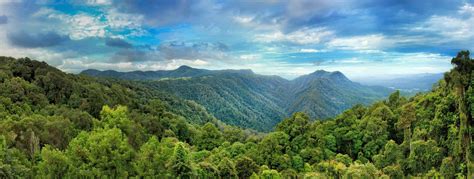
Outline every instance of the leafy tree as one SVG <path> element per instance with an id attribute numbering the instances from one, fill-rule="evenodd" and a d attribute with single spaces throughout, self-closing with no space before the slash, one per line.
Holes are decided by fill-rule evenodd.
<path id="1" fill-rule="evenodd" d="M 437 146 L 435 141 L 431 140 L 426 141 L 420 140 L 415 141 L 411 142 L 411 148 L 410 153 L 408 159 L 409 166 L 412 172 L 415 173 L 425 173 L 429 171 L 432 167 L 436 166 L 440 163 L 442 158 L 441 157 L 442 150 L 438 147 Z"/>
<path id="2" fill-rule="evenodd" d="M 115 177 L 128 177 L 132 172 L 133 167 L 130 164 L 133 158 L 134 153 L 128 143 L 126 138 L 120 130 L 116 128 L 111 129 L 99 129 L 90 133 L 82 132 L 75 138 L 70 143 L 66 152 L 68 157 L 71 159 L 72 165 L 71 169 L 74 176 L 95 177 L 102 177 L 106 176 Z"/>
<path id="3" fill-rule="evenodd" d="M 205 162 L 200 162 L 198 165 L 198 171 L 197 171 L 199 179 L 200 178 L 217 178 L 219 177 L 219 173 L 220 171 L 213 164 Z"/>
<path id="4" fill-rule="evenodd" d="M 172 160 L 170 165 L 172 172 L 173 176 L 177 176 L 183 178 L 190 178 L 194 175 L 192 166 L 188 156 L 188 153 L 182 143 L 178 143 L 175 148 Z"/>
<path id="5" fill-rule="evenodd" d="M 384 173 L 390 177 L 391 178 L 403 178 L 404 176 L 403 170 L 402 170 L 400 165 L 391 165 L 389 166 L 388 166 L 384 168 L 383 169 L 383 173 Z"/>
<path id="6" fill-rule="evenodd" d="M 269 134 L 259 143 L 258 150 L 260 154 L 259 157 L 261 157 L 263 163 L 268 165 L 272 167 L 278 167 L 280 162 L 281 162 L 281 158 L 285 153 L 288 143 L 289 138 L 288 135 L 282 132 L 274 132 Z"/>
<path id="7" fill-rule="evenodd" d="M 278 171 L 274 170 L 263 170 L 261 174 L 261 177 L 259 178 L 264 179 L 280 179 L 281 177 L 280 173 Z"/>
<path id="8" fill-rule="evenodd" d="M 369 163 L 365 164 L 356 163 L 352 163 L 347 169 L 345 176 L 349 178 L 377 178 L 378 176 L 378 172 L 376 168 L 373 164 Z"/>
<path id="9" fill-rule="evenodd" d="M 258 173 L 259 166 L 250 158 L 246 157 L 241 157 L 237 159 L 236 162 L 235 168 L 239 178 L 248 178 L 254 173 Z"/>
<path id="10" fill-rule="evenodd" d="M 200 148 L 200 149 L 211 150 L 217 147 L 222 144 L 222 135 L 215 125 L 211 123 L 206 123 L 202 128 L 200 136 L 197 142 Z"/>
<path id="11" fill-rule="evenodd" d="M 137 152 L 133 165 L 137 174 L 141 177 L 146 177 L 161 176 L 167 172 L 166 167 L 167 157 L 167 153 L 165 153 L 157 138 L 153 135 L 146 143 L 141 146 L 139 152 Z"/>
<path id="12" fill-rule="evenodd" d="M 237 178 L 237 173 L 235 169 L 235 167 L 232 161 L 227 158 L 223 158 L 219 163 L 218 168 L 220 177 L 225 178 Z"/>
<path id="13" fill-rule="evenodd" d="M 0 136 L 0 178 L 21 178 L 31 176 L 31 174 L 29 174 L 31 171 L 27 164 L 28 163 L 26 157 L 21 153 L 17 150 L 13 148 L 13 149 L 8 148 L 5 137 L 1 135 Z"/>
<path id="14" fill-rule="evenodd" d="M 395 165 L 399 163 L 403 158 L 403 154 L 401 148 L 401 147 L 392 140 L 389 140 L 385 145 L 383 151 L 379 154 L 375 155 L 373 158 L 375 165 L 379 168 L 383 168 L 390 165 Z"/>
<path id="15" fill-rule="evenodd" d="M 440 167 L 440 171 L 441 175 L 447 178 L 454 178 L 456 173 L 456 166 L 454 164 L 453 158 L 451 157 L 447 157 L 442 160 L 442 163 Z"/>
<path id="16" fill-rule="evenodd" d="M 38 164 L 38 170 L 40 174 L 40 176 L 47 178 L 62 178 L 66 177 L 70 169 L 71 165 L 69 158 L 62 152 L 49 146 L 47 146 L 42 148 L 41 153 L 41 160 Z"/>

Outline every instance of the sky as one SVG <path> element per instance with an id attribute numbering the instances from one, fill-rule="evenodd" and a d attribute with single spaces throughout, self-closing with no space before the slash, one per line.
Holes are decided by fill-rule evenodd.
<path id="1" fill-rule="evenodd" d="M 133 0 L 55 0 L 0 0 L 0 56 L 27 57 L 45 62 L 66 72 L 75 73 L 88 69 L 125 71 L 142 70 L 171 70 L 183 65 L 207 69 L 251 69 L 256 73 L 268 75 L 279 75 L 289 79 L 318 70 L 340 71 L 352 79 L 366 79 L 425 73 L 439 73 L 447 71 L 452 67 L 450 60 L 460 50 L 474 49 L 474 2 L 463 0 L 324 0 L 246 0 L 236 1 L 214 0 L 175 0 L 171 1 Z"/>

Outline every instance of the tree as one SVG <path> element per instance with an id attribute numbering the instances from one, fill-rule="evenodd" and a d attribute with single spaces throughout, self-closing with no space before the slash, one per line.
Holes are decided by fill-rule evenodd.
<path id="1" fill-rule="evenodd" d="M 378 176 L 377 174 L 378 172 L 376 168 L 373 164 L 369 163 L 366 164 L 354 163 L 347 168 L 347 171 L 345 175 L 348 178 L 377 178 Z"/>
<path id="2" fill-rule="evenodd" d="M 114 108 L 110 108 L 109 106 L 104 106 L 100 112 L 101 120 L 96 127 L 111 128 L 119 128 L 128 137 L 128 141 L 134 148 L 138 148 L 146 140 L 143 128 L 132 121 L 128 117 L 128 107 L 119 105 Z"/>
<path id="3" fill-rule="evenodd" d="M 259 144 L 258 149 L 261 159 L 263 160 L 262 163 L 266 164 L 273 168 L 276 168 L 280 166 L 282 156 L 286 153 L 286 149 L 288 145 L 288 142 L 289 138 L 287 134 L 282 132 L 273 132 L 268 134 L 267 134 Z"/>
<path id="4" fill-rule="evenodd" d="M 421 140 L 417 140 L 410 143 L 411 148 L 410 153 L 408 159 L 408 163 L 409 167 L 413 173 L 425 173 L 429 171 L 432 167 L 438 166 L 439 162 L 441 162 L 441 156 L 442 152 L 440 148 L 437 146 L 435 141 L 431 140 L 425 141 Z"/>
<path id="5" fill-rule="evenodd" d="M 41 153 L 41 160 L 38 164 L 38 172 L 39 170 L 41 176 L 47 178 L 62 178 L 66 177 L 70 169 L 70 161 L 68 157 L 62 152 L 49 146 L 46 146 L 42 148 Z"/>
<path id="6" fill-rule="evenodd" d="M 198 169 L 197 174 L 198 172 L 198 178 L 219 178 L 219 170 L 213 164 L 205 162 L 200 162 L 198 165 Z"/>
<path id="7" fill-rule="evenodd" d="M 442 163 L 440 167 L 440 171 L 441 175 L 445 177 L 446 178 L 454 178 L 456 173 L 456 166 L 454 164 L 453 158 L 451 157 L 447 157 L 442 160 Z"/>
<path id="8" fill-rule="evenodd" d="M 401 159 L 402 161 L 403 155 L 403 154 L 400 146 L 393 141 L 394 140 L 389 140 L 385 145 L 381 153 L 377 155 L 376 154 L 373 158 L 375 165 L 379 168 L 383 168 L 390 165 L 394 165 L 398 164 Z"/>
<path id="9" fill-rule="evenodd" d="M 192 166 L 188 156 L 188 153 L 182 143 L 178 143 L 175 148 L 173 156 L 170 164 L 173 176 L 175 176 L 183 178 L 190 178 L 194 175 Z"/>
<path id="10" fill-rule="evenodd" d="M 219 162 L 218 168 L 220 177 L 225 178 L 237 178 L 237 173 L 235 169 L 235 167 L 232 161 L 225 157 Z"/>
<path id="11" fill-rule="evenodd" d="M 66 152 L 72 163 L 72 174 L 76 176 L 93 177 L 101 177 L 105 176 L 114 177 L 128 177 L 132 172 L 133 167 L 130 165 L 134 154 L 132 149 L 129 145 L 126 138 L 120 130 L 116 128 L 110 129 L 100 129 L 90 132 L 82 132 L 70 142 Z"/>
<path id="12" fill-rule="evenodd" d="M 276 170 L 263 170 L 261 175 L 261 179 L 280 179 L 281 177 L 280 173 Z"/>
<path id="13" fill-rule="evenodd" d="M 259 166 L 251 159 L 247 157 L 241 157 L 236 160 L 236 164 L 235 167 L 239 178 L 248 178 L 254 173 L 258 173 L 258 170 Z"/>
<path id="14" fill-rule="evenodd" d="M 310 123 L 309 118 L 306 114 L 301 112 L 298 112 L 294 114 L 293 113 L 292 117 L 286 119 L 279 123 L 276 127 L 276 131 L 280 131 L 285 132 L 289 136 L 291 140 L 298 136 L 305 134 L 308 128 Z"/>
<path id="15" fill-rule="evenodd" d="M 200 135 L 200 136 L 197 142 L 199 146 L 200 149 L 211 150 L 214 148 L 215 148 L 222 144 L 222 135 L 217 127 L 215 127 L 215 125 L 211 123 L 206 123 L 202 128 Z"/>
<path id="16" fill-rule="evenodd" d="M 384 174 L 388 175 L 391 178 L 403 178 L 404 176 L 403 170 L 402 170 L 400 165 L 392 165 L 388 166 L 384 168 L 383 169 Z"/>
<path id="17" fill-rule="evenodd" d="M 154 135 L 146 143 L 141 146 L 139 151 L 136 155 L 135 159 L 133 163 L 135 170 L 140 177 L 144 177 L 163 176 L 166 172 L 166 163 L 168 158 L 163 150 L 163 149 L 158 140 Z"/>
<path id="18" fill-rule="evenodd" d="M 25 155 L 16 149 L 12 149 L 8 148 L 6 140 L 4 136 L 0 135 L 0 178 L 23 178 L 32 177 L 30 171 L 31 173 L 31 171 L 27 165 L 28 162 Z"/>

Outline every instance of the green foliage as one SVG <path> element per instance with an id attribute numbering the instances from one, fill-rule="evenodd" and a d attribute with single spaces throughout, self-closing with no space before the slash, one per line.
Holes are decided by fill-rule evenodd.
<path id="1" fill-rule="evenodd" d="M 216 71 L 196 69 L 187 67 L 169 71 L 141 72 L 124 72 L 87 70 L 81 73 L 91 76 L 141 80 L 139 84 L 145 86 L 150 90 L 161 90 L 188 100 L 192 100 L 202 105 L 211 113 L 225 123 L 261 131 L 269 131 L 284 117 L 289 116 L 302 110 L 312 118 L 324 119 L 332 117 L 358 103 L 368 104 L 388 95 L 391 90 L 383 88 L 368 87 L 352 82 L 339 72 L 327 72 L 322 70 L 291 80 L 287 80 L 277 76 L 271 76 L 259 75 L 247 70 L 224 70 Z"/>
<path id="2" fill-rule="evenodd" d="M 237 174 L 238 172 L 238 177 L 241 178 L 248 178 L 254 173 L 258 173 L 259 171 L 259 167 L 251 158 L 245 157 L 241 157 L 236 160 L 236 164 L 235 166 Z"/>
<path id="3" fill-rule="evenodd" d="M 221 133 L 214 124 L 210 123 L 206 123 L 202 128 L 202 131 L 206 131 L 202 133 L 201 133 L 199 137 L 199 141 L 198 145 L 200 149 L 208 150 L 212 150 L 212 149 L 217 147 L 222 144 L 223 140 L 222 139 L 222 135 Z"/>
<path id="4" fill-rule="evenodd" d="M 67 174 L 71 169 L 71 163 L 68 157 L 62 152 L 49 146 L 47 146 L 42 148 L 41 153 L 41 160 L 38 164 L 38 169 L 40 176 L 47 178 L 62 178 L 66 176 L 67 176 Z"/>
<path id="5" fill-rule="evenodd" d="M 259 178 L 264 179 L 280 179 L 281 177 L 280 173 L 278 171 L 274 170 L 263 170 L 261 174 L 261 177 Z"/>
<path id="6" fill-rule="evenodd" d="M 134 156 L 134 152 L 128 143 L 126 138 L 120 130 L 116 128 L 111 129 L 100 129 L 90 132 L 91 133 L 82 132 L 74 139 L 70 143 L 66 151 L 72 162 L 72 174 L 74 175 L 88 177 L 100 177 L 104 176 L 119 177 L 128 177 L 132 172 L 132 167 L 130 164 Z"/>
<path id="7" fill-rule="evenodd" d="M 235 169 L 234 163 L 230 160 L 227 158 L 225 157 L 219 162 L 218 167 L 220 177 L 225 178 L 237 178 L 237 173 Z"/>
<path id="8" fill-rule="evenodd" d="M 171 149 L 166 149 L 166 146 L 161 144 L 155 136 L 152 136 L 146 143 L 141 146 L 139 152 L 137 152 L 133 165 L 134 168 L 138 176 L 143 177 L 163 176 L 167 171 L 166 165 L 168 161 L 172 151 Z"/>
<path id="9" fill-rule="evenodd" d="M 30 176 L 31 169 L 27 165 L 28 163 L 25 156 L 17 150 L 13 148 L 14 149 L 12 149 L 8 147 L 6 142 L 5 137 L 0 135 L 0 178 L 20 178 Z"/>
<path id="10" fill-rule="evenodd" d="M 273 132 L 259 133 L 227 125 L 210 116 L 204 108 L 196 103 L 165 94 L 139 82 L 98 79 L 81 76 L 66 74 L 45 64 L 27 59 L 0 58 L 0 178 L 174 178 L 344 178 L 400 178 L 419 177 L 472 178 L 473 137 L 474 85 L 473 64 L 468 52 L 462 52 L 452 60 L 455 66 L 431 92 L 418 94 L 406 100 L 396 91 L 388 99 L 368 106 L 356 105 L 331 119 L 323 121 L 311 121 L 308 115 L 298 112 L 278 123 Z M 339 75 L 321 73 L 322 77 L 344 79 Z M 243 85 L 248 82 L 237 76 L 228 78 L 244 80 L 234 85 Z M 314 80 L 308 77 L 299 84 L 305 85 Z M 230 110 L 245 113 L 250 111 L 234 108 Z M 167 81 L 179 81 L 185 79 L 168 79 Z M 248 104 L 260 109 L 258 104 Z"/>
<path id="11" fill-rule="evenodd" d="M 173 157 L 170 164 L 171 165 L 171 169 L 173 176 L 175 176 L 183 178 L 190 178 L 194 175 L 190 160 L 189 159 L 188 153 L 182 143 L 178 143 L 175 148 L 174 151 Z"/>

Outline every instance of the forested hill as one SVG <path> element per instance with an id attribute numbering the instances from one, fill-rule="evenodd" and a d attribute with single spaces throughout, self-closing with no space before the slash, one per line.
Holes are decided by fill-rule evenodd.
<path id="1" fill-rule="evenodd" d="M 162 105 L 169 110 L 184 117 L 189 121 L 202 124 L 214 120 L 213 116 L 207 113 L 206 109 L 194 102 L 185 100 L 168 94 L 157 91 L 152 91 L 134 84 L 113 82 L 113 80 L 109 80 L 95 79 L 90 77 L 77 75 L 67 74 L 42 62 L 40 62 L 26 58 L 17 59 L 6 57 L 0 57 L 0 77 L 1 87 L 0 96 L 5 97 L 3 105 L 13 104 L 15 103 L 28 104 L 29 106 L 18 110 L 22 110 L 33 111 L 45 108 L 51 105 L 64 106 L 80 110 L 86 112 L 94 117 L 98 117 L 101 110 L 104 105 L 114 106 L 117 105 L 125 105 L 132 109 L 145 110 L 145 106 L 154 100 Z"/>
<path id="2" fill-rule="evenodd" d="M 25 59 L 0 58 L 0 178 L 214 178 L 412 178 L 474 178 L 472 161 L 474 156 L 472 138 L 474 134 L 474 61 L 468 51 L 461 51 L 452 61 L 454 68 L 429 92 L 406 98 L 395 92 L 385 100 L 376 102 L 369 106 L 356 105 L 333 118 L 323 121 L 312 121 L 306 114 L 298 112 L 280 122 L 271 133 L 257 135 L 238 128 L 223 125 L 216 120 L 203 125 L 188 123 L 186 118 L 176 114 L 161 100 L 152 100 L 147 103 L 126 102 L 145 93 L 136 93 L 133 89 L 108 81 L 98 81 L 85 77 L 65 74 L 42 63 Z M 105 104 L 96 116 L 94 102 Z M 113 107 L 107 106 L 122 103 L 131 107 L 120 105 Z M 193 114 L 197 111 L 186 111 Z"/>
<path id="3" fill-rule="evenodd" d="M 202 76 L 219 74 L 224 73 L 254 73 L 250 70 L 212 70 L 198 69 L 183 65 L 178 68 L 174 70 L 145 71 L 118 72 L 113 70 L 100 71 L 94 69 L 90 69 L 82 71 L 81 74 L 92 76 L 96 76 L 114 78 L 133 80 L 155 80 L 165 78 L 169 78 L 192 77 L 198 77 Z"/>
<path id="4" fill-rule="evenodd" d="M 260 130 L 269 131 L 283 118 L 289 116 L 295 112 L 302 111 L 306 113 L 312 118 L 322 119 L 332 117 L 356 104 L 367 104 L 387 96 L 392 90 L 381 87 L 371 87 L 352 82 L 339 72 L 329 72 L 320 70 L 308 75 L 302 76 L 293 80 L 289 80 L 276 76 L 258 75 L 249 70 L 209 70 L 197 69 L 186 66 L 182 66 L 175 70 L 164 71 L 132 72 L 101 71 L 93 70 L 87 70 L 81 73 L 93 76 L 140 80 L 135 82 L 154 90 L 163 91 L 186 99 L 195 101 L 205 107 L 208 111 L 221 120 L 229 124 Z"/>

